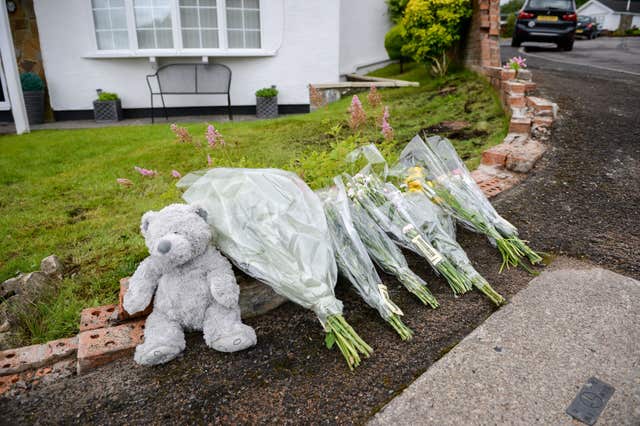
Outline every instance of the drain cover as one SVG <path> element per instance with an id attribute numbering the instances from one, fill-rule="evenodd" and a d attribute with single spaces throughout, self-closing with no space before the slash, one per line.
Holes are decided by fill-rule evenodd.
<path id="1" fill-rule="evenodd" d="M 608 401 L 613 394 L 615 389 L 611 386 L 592 376 L 579 392 L 566 411 L 567 414 L 584 423 L 590 425 L 594 425 L 599 416 L 604 409 Z"/>

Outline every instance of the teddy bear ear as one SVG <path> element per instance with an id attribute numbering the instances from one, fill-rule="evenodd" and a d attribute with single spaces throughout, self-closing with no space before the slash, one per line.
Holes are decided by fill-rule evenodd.
<path id="1" fill-rule="evenodd" d="M 207 211 L 202 207 L 198 206 L 194 206 L 196 214 L 201 217 L 206 221 L 207 221 L 208 215 Z"/>
<path id="2" fill-rule="evenodd" d="M 141 223 L 141 232 L 143 236 L 146 236 L 151 220 L 155 214 L 155 212 L 153 211 L 148 211 L 142 216 Z"/>

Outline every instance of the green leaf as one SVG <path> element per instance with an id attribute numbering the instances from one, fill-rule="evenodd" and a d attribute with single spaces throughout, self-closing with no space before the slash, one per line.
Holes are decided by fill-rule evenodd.
<path id="1" fill-rule="evenodd" d="M 327 333 L 326 337 L 325 338 L 325 344 L 328 349 L 331 349 L 335 343 L 336 340 L 335 335 L 332 330 L 332 332 Z"/>

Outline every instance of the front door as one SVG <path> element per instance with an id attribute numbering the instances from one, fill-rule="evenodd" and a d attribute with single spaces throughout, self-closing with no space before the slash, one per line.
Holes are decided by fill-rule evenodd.
<path id="1" fill-rule="evenodd" d="M 8 95 L 5 76 L 3 68 L 1 58 L 0 60 L 0 111 L 5 111 L 11 109 Z"/>

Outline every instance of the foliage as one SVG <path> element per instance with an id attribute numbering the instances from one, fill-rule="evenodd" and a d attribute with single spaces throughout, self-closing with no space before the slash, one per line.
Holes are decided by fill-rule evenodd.
<path id="1" fill-rule="evenodd" d="M 501 35 L 504 37 L 512 37 L 514 33 L 515 29 L 516 21 L 517 19 L 515 13 L 510 13 L 507 18 L 505 25 L 501 28 Z"/>
<path id="2" fill-rule="evenodd" d="M 32 72 L 27 72 L 20 75 L 21 84 L 23 92 L 40 91 L 44 89 L 44 84 L 40 76 Z"/>
<path id="3" fill-rule="evenodd" d="M 106 92 L 99 92 L 98 97 L 98 101 L 114 101 L 119 99 L 118 95 L 116 93 Z"/>
<path id="4" fill-rule="evenodd" d="M 390 59 L 394 60 L 398 60 L 402 62 L 407 62 L 410 58 L 404 54 L 403 54 L 402 50 L 405 43 L 404 33 L 404 29 L 401 24 L 397 24 L 388 31 L 385 37 L 385 48 Z"/>
<path id="5" fill-rule="evenodd" d="M 431 58 L 433 62 L 431 68 L 432 74 L 437 77 L 443 77 L 447 74 L 449 67 L 449 63 L 446 52 L 443 52 L 441 58 L 435 58 L 437 57 Z"/>
<path id="6" fill-rule="evenodd" d="M 402 19 L 409 0 L 386 0 L 387 5 L 389 14 L 392 22 L 397 23 L 401 21 Z"/>
<path id="7" fill-rule="evenodd" d="M 511 0 L 506 3 L 500 6 L 500 13 L 504 15 L 504 14 L 508 14 L 512 15 L 521 10 L 524 4 L 524 0 Z"/>
<path id="8" fill-rule="evenodd" d="M 463 120 L 474 123 L 471 134 L 452 141 L 470 169 L 478 166 L 481 152 L 504 138 L 508 124 L 495 93 L 482 78 L 467 71 L 451 74 L 442 79 L 431 78 L 424 67 L 408 63 L 405 73 L 398 74 L 399 64 L 393 64 L 371 74 L 377 76 L 419 81 L 421 86 L 379 90 L 392 115 L 394 138 L 386 143 L 380 129 L 380 110 L 370 109 L 364 126 L 354 136 L 349 128 L 347 110 L 351 99 L 346 97 L 312 113 L 264 121 L 214 123 L 215 129 L 223 135 L 227 146 L 211 148 L 205 141 L 206 123 L 180 123 L 194 139 L 201 139 L 203 143 L 176 143 L 177 135 L 165 124 L 70 130 L 42 130 L 23 135 L 0 135 L 0 235 L 4 236 L 0 249 L 0 282 L 21 272 L 37 270 L 41 259 L 53 253 L 58 254 L 70 272 L 58 290 L 42 298 L 39 303 L 21 316 L 21 344 L 36 343 L 77 334 L 80 310 L 85 307 L 117 303 L 119 278 L 131 275 L 139 262 L 148 255 L 139 229 L 140 217 L 146 211 L 181 201 L 180 192 L 175 186 L 174 170 L 184 175 L 192 171 L 221 166 L 282 168 L 298 172 L 313 189 L 325 186 L 338 171 L 345 170 L 344 154 L 358 144 L 376 143 L 391 162 L 414 134 L 444 121 Z M 443 96 L 439 93 L 441 87 L 455 86 L 458 90 Z M 134 166 L 156 173 L 149 177 L 134 170 Z"/>
<path id="9" fill-rule="evenodd" d="M 402 23 L 405 29 L 405 36 L 406 42 L 402 50 L 403 54 L 410 56 L 419 63 L 426 64 L 433 62 L 433 58 L 438 58 L 449 48 L 460 39 L 463 25 L 471 15 L 472 9 L 470 0 L 409 0 Z"/>
<path id="10" fill-rule="evenodd" d="M 268 88 L 264 88 L 257 90 L 255 94 L 257 97 L 268 98 L 274 97 L 278 95 L 278 90 L 274 87 L 270 87 Z"/>

